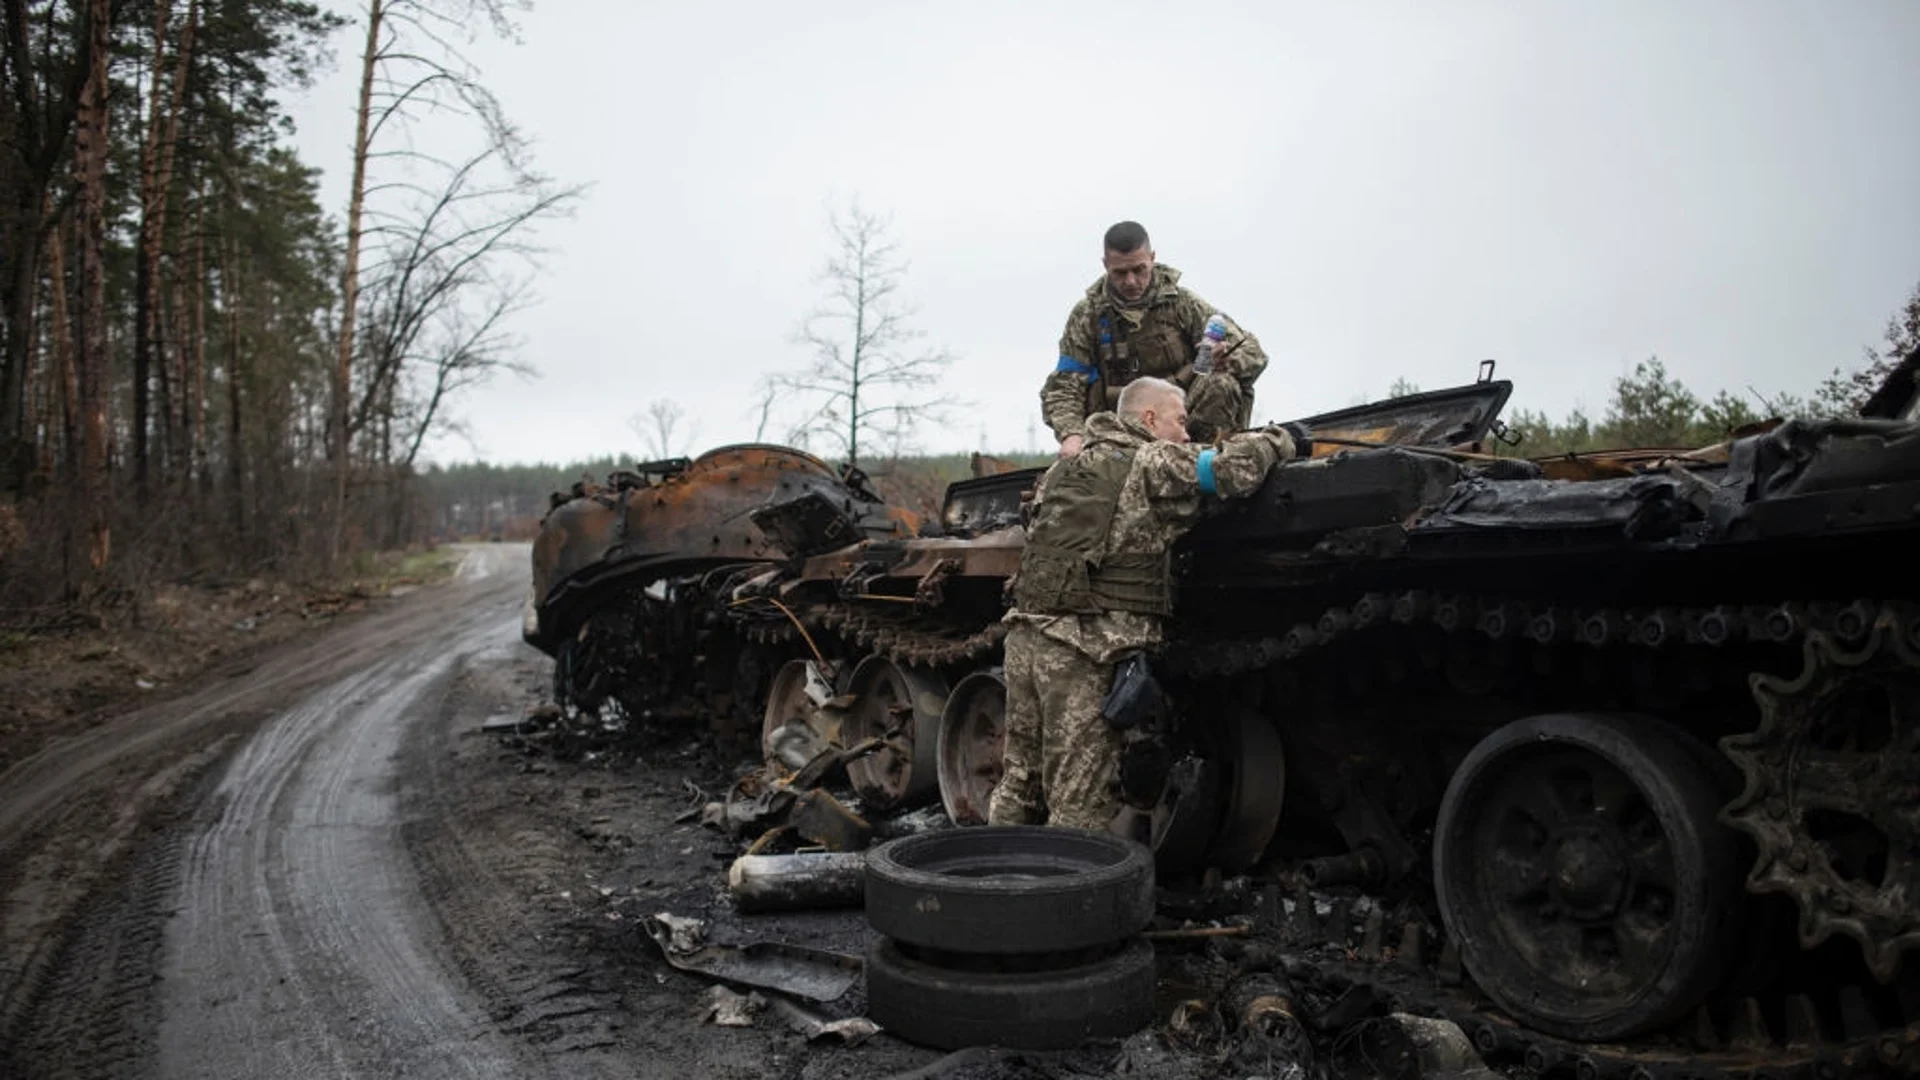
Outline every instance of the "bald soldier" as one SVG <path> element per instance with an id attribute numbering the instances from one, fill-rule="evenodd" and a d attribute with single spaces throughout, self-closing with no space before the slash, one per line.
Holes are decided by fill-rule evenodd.
<path id="1" fill-rule="evenodd" d="M 1189 444 L 1186 394 L 1176 385 L 1154 377 L 1138 377 L 1118 394 L 1118 412 L 1097 412 L 1085 419 L 1080 452 L 1057 461 L 1041 479 L 1018 573 L 1005 648 L 1007 728 L 1003 776 L 990 801 L 989 824 L 1043 824 L 1104 829 L 1121 808 L 1117 781 L 1121 736 L 1102 716 L 1102 699 L 1112 685 L 1116 662 L 1161 641 L 1161 622 L 1174 608 L 1170 553 L 1175 542 L 1199 519 L 1206 499 L 1243 497 L 1258 490 L 1272 466 L 1295 456 L 1295 440 L 1277 427 L 1227 436 L 1217 448 Z"/>
<path id="2" fill-rule="evenodd" d="M 1217 347 L 1214 371 L 1198 375 L 1191 369 L 1208 319 L 1217 310 L 1180 282 L 1180 271 L 1157 262 L 1145 228 L 1128 220 L 1109 227 L 1103 241 L 1103 274 L 1074 306 L 1060 341 L 1058 364 L 1041 389 L 1043 417 L 1059 440 L 1061 456 L 1072 457 L 1084 443 L 1087 418 L 1093 413 L 1114 409 L 1122 388 L 1140 376 L 1154 376 L 1173 382 L 1185 391 L 1192 439 L 1205 442 L 1245 428 L 1250 420 L 1254 383 L 1268 362 L 1256 338 L 1227 319 L 1227 339 Z"/>

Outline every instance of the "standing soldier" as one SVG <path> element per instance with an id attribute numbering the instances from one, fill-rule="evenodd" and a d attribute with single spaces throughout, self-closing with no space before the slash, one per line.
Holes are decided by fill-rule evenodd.
<path id="1" fill-rule="evenodd" d="M 1296 442 L 1287 431 L 1272 428 L 1229 436 L 1216 448 L 1189 444 L 1182 389 L 1159 378 L 1139 377 L 1119 394 L 1118 412 L 1098 412 L 1085 421 L 1085 443 L 1076 455 L 1058 460 L 1042 478 L 1016 581 L 1005 647 L 1007 729 L 1003 777 L 991 797 L 990 824 L 1042 823 L 1087 829 L 1104 829 L 1120 808 L 1117 777 L 1121 737 L 1101 713 L 1118 661 L 1161 640 L 1161 621 L 1173 610 L 1170 548 L 1200 517 L 1204 496 L 1243 497 L 1257 491 L 1271 467 L 1296 455 Z"/>
<path id="2" fill-rule="evenodd" d="M 1268 360 L 1255 337 L 1227 320 L 1226 337 L 1216 352 L 1218 359 L 1211 373 L 1197 374 L 1193 369 L 1197 346 L 1214 308 L 1180 283 L 1180 271 L 1156 262 L 1147 232 L 1136 222 L 1126 221 L 1114 225 L 1105 233 L 1102 263 L 1105 271 L 1072 310 L 1060 343 L 1058 365 L 1041 388 L 1042 414 L 1060 442 L 1060 456 L 1071 457 L 1082 449 L 1088 416 L 1115 408 L 1122 388 L 1141 375 L 1170 380 L 1185 391 L 1193 439 L 1208 442 L 1248 426 L 1255 382 Z"/>

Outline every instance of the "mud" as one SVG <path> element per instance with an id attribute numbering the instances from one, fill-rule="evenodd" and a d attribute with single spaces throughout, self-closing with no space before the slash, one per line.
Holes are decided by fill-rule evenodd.
<path id="1" fill-rule="evenodd" d="M 767 1012 L 750 1028 L 717 1028 L 705 1020 L 708 983 L 669 967 L 638 928 L 643 916 L 665 911 L 709 920 L 712 941 L 782 940 L 859 954 L 868 936 L 859 912 L 737 916 L 723 893 L 724 867 L 736 850 L 720 835 L 674 818 L 727 784 L 734 768 L 694 735 L 670 736 L 614 764 L 532 757 L 477 731 L 486 719 L 523 710 L 543 697 L 550 663 L 518 640 L 526 548 L 474 548 L 456 579 L 206 676 L 175 697 L 56 740 L 0 777 L 0 1074 L 12 1077 L 495 1076 L 884 1077 L 921 1067 L 941 1056 L 882 1035 L 856 1048 L 807 1043 Z M 859 987 L 819 1011 L 836 1018 L 864 1010 Z M 995 1075 L 1022 1075 L 1018 1055 L 988 1065 Z M 1095 1049 L 1083 1064 L 1097 1075 L 1114 1051 Z M 1046 1066 L 1060 1076 L 1080 1072 L 1069 1055 Z"/>

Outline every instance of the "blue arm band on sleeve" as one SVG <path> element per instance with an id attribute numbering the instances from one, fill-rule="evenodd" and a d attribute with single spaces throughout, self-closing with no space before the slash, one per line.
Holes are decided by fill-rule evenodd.
<path id="1" fill-rule="evenodd" d="M 1216 453 L 1215 449 L 1205 449 L 1199 453 L 1196 465 L 1199 488 L 1202 494 L 1211 495 L 1217 494 L 1217 487 L 1213 464 Z"/>
<path id="2" fill-rule="evenodd" d="M 1095 367 L 1063 354 L 1059 356 L 1056 371 L 1061 372 L 1070 372 L 1084 375 L 1088 384 L 1098 380 L 1098 373 Z"/>

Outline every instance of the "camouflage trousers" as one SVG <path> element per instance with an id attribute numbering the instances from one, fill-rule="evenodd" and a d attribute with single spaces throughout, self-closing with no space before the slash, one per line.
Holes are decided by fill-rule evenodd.
<path id="1" fill-rule="evenodd" d="M 1189 416 L 1188 427 L 1194 442 L 1209 442 L 1247 428 L 1250 422 L 1252 407 L 1251 396 L 1234 377 L 1222 372 L 1195 375 L 1185 394 Z"/>
<path id="2" fill-rule="evenodd" d="M 1074 647 L 1048 638 L 1032 625 L 1014 623 L 1005 639 L 1006 735 L 1002 779 L 990 798 L 989 824 L 1042 824 L 1103 830 L 1121 807 L 1116 783 L 1121 739 L 1101 715 L 1101 702 L 1111 685 L 1114 665 L 1095 662 Z"/>

